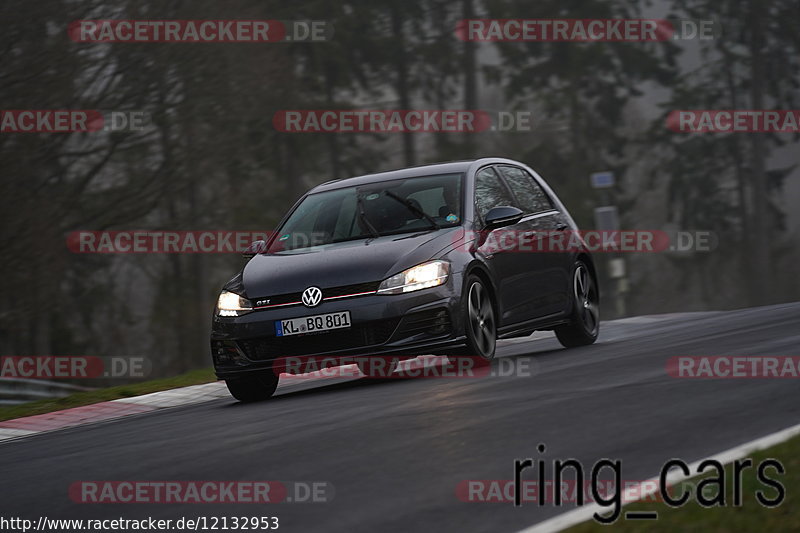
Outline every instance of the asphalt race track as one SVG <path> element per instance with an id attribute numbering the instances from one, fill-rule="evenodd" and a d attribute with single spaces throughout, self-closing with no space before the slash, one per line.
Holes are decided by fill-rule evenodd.
<path id="1" fill-rule="evenodd" d="M 800 355 L 800 303 L 734 311 L 640 317 L 604 323 L 597 345 L 565 351 L 552 336 L 503 342 L 493 367 L 531 368 L 531 376 L 460 379 L 351 380 L 344 382 L 316 382 L 282 389 L 272 401 L 245 405 L 226 399 L 0 443 L 0 515 L 28 518 L 174 518 L 205 516 L 278 516 L 281 531 L 516 531 L 574 507 L 459 501 L 455 490 L 460 481 L 512 479 L 514 458 L 578 458 L 588 468 L 599 458 L 621 459 L 624 480 L 643 480 L 656 475 L 664 461 L 677 456 L 688 463 L 800 422 L 800 392 L 797 379 L 675 379 L 664 370 L 669 357 L 683 355 Z M 78 480 L 249 480 L 326 481 L 336 489 L 328 503 L 287 503 L 264 505 L 75 504 L 68 498 L 68 486 Z M 540 442 L 548 447 L 543 456 L 535 448 Z"/>

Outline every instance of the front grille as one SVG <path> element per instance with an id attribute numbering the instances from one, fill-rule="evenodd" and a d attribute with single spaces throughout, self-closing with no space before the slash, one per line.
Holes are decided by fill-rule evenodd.
<path id="1" fill-rule="evenodd" d="M 323 299 L 326 298 L 338 297 L 369 292 L 375 292 L 380 284 L 380 282 L 368 282 L 366 283 L 362 283 L 343 286 L 326 289 L 322 289 L 322 293 Z"/>
<path id="2" fill-rule="evenodd" d="M 390 338 L 396 327 L 399 320 L 393 319 L 365 323 L 341 330 L 335 330 L 325 333 L 303 335 L 284 337 L 267 337 L 256 339 L 238 341 L 240 348 L 250 360 L 259 361 L 265 361 L 287 356 L 310 355 L 339 350 L 356 349 L 385 343 Z"/>
<path id="3" fill-rule="evenodd" d="M 323 300 L 327 299 L 373 292 L 377 290 L 381 282 L 367 282 L 328 288 L 321 288 Z M 294 303 L 300 304 L 301 300 L 302 292 L 293 292 L 267 297 L 250 298 L 254 306 L 258 308 L 266 308 Z M 269 303 L 264 305 L 257 305 L 256 302 L 262 300 L 269 299 Z"/>

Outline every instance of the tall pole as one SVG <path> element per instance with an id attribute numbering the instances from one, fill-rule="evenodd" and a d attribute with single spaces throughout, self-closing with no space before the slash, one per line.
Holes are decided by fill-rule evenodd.
<path id="1" fill-rule="evenodd" d="M 765 141 L 763 133 L 753 132 L 751 136 L 752 142 L 752 225 L 750 250 L 753 263 L 753 273 L 751 284 L 752 303 L 758 305 L 770 302 L 771 290 L 770 276 L 769 271 L 770 233 L 766 219 L 767 199 L 765 161 Z M 751 66 L 751 108 L 755 110 L 763 109 L 764 62 L 762 57 L 763 39 L 763 10 L 767 8 L 766 3 L 758 0 L 750 0 L 750 24 L 752 33 L 750 44 Z"/>

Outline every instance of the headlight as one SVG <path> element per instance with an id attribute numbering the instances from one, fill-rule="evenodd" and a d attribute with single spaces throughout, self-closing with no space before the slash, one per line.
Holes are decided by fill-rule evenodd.
<path id="1" fill-rule="evenodd" d="M 410 292 L 441 285 L 445 283 L 448 277 L 450 269 L 449 263 L 445 261 L 437 260 L 421 264 L 408 269 L 385 280 L 380 285 L 377 292 L 385 294 L 397 294 Z"/>
<path id="2" fill-rule="evenodd" d="M 252 311 L 252 304 L 246 299 L 237 294 L 223 290 L 219 296 L 217 306 L 217 311 L 219 316 L 239 316 Z"/>

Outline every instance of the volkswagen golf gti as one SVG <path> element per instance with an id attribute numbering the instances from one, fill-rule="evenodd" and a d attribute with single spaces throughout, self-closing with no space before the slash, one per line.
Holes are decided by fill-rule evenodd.
<path id="1" fill-rule="evenodd" d="M 541 177 L 526 165 L 508 159 L 488 158 L 471 161 L 428 165 L 327 182 L 308 191 L 290 210 L 267 241 L 255 241 L 244 254 L 248 259 L 243 269 L 222 288 L 212 319 L 211 351 L 216 374 L 227 383 L 230 393 L 241 402 L 268 399 L 275 391 L 286 357 L 305 358 L 322 357 L 337 364 L 356 364 L 363 373 L 370 375 L 369 358 L 389 356 L 395 361 L 424 354 L 466 356 L 488 363 L 494 356 L 497 339 L 524 336 L 538 330 L 553 330 L 565 348 L 594 343 L 599 332 L 599 290 L 593 261 L 566 208 Z M 577 236 L 579 245 L 557 250 L 546 242 L 566 232 Z"/>

